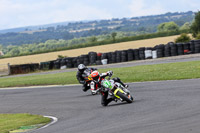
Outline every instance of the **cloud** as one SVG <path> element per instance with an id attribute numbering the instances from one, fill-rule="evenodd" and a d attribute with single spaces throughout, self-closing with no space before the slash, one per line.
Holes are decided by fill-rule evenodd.
<path id="1" fill-rule="evenodd" d="M 9 28 L 26 26 L 46 24 L 58 22 L 69 21 L 91 20 L 98 19 L 105 19 L 116 18 L 131 17 L 151 15 L 160 14 L 168 12 L 187 11 L 189 10 L 198 11 L 200 3 L 200 0 L 176 0 L 178 1 L 170 0 L 162 0 L 164 1 L 156 0 L 97 0 L 73 0 L 75 1 L 69 0 L 0 0 L 0 19 L 1 17 L 0 25 L 0 29 L 4 29 Z"/>
<path id="2" fill-rule="evenodd" d="M 152 15 L 159 14 L 167 12 L 162 6 L 160 2 L 157 2 L 155 1 L 150 4 L 149 4 L 144 0 L 132 0 L 131 4 L 130 4 L 129 8 L 131 12 L 131 16 L 133 17 L 140 16 Z"/>
<path id="3" fill-rule="evenodd" d="M 5 27 L 9 28 L 33 25 L 47 24 L 51 23 L 67 21 L 91 20 L 98 19 L 107 19 L 112 18 L 112 16 L 109 12 L 104 9 L 88 5 L 85 4 L 80 2 L 76 3 L 77 2 L 71 2 L 67 0 L 53 0 L 49 1 L 43 0 L 36 2 L 29 2 L 25 1 L 20 3 L 16 3 L 10 0 L 0 0 L 0 19 L 1 17 L 0 25 L 0 29 L 5 29 Z"/>

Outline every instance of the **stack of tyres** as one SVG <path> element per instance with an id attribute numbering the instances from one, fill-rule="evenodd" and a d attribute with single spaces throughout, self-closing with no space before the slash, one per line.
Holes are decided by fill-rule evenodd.
<path id="1" fill-rule="evenodd" d="M 184 54 L 183 45 L 182 43 L 178 43 L 176 44 L 177 46 L 177 54 L 179 55 L 183 55 Z"/>
<path id="2" fill-rule="evenodd" d="M 61 59 L 60 64 L 61 68 L 63 66 L 66 66 L 66 58 L 62 58 L 64 59 Z"/>
<path id="3" fill-rule="evenodd" d="M 40 69 L 43 70 L 48 70 L 49 68 L 49 66 L 50 62 L 40 62 Z M 54 60 L 54 62 L 55 62 L 55 61 Z"/>
<path id="4" fill-rule="evenodd" d="M 165 57 L 164 56 L 164 50 L 165 46 L 162 44 L 158 45 L 154 47 L 156 49 L 157 53 L 157 58 Z"/>
<path id="5" fill-rule="evenodd" d="M 84 59 L 83 56 L 78 56 L 77 61 L 77 65 L 82 64 L 84 63 Z"/>
<path id="6" fill-rule="evenodd" d="M 98 65 L 102 65 L 101 61 L 101 57 L 102 53 L 98 53 L 97 55 L 95 64 Z"/>
<path id="7" fill-rule="evenodd" d="M 34 63 L 29 65 L 30 67 L 30 71 L 33 72 L 39 69 L 39 64 L 38 63 Z M 49 63 L 50 65 L 50 62 Z"/>
<path id="8" fill-rule="evenodd" d="M 108 53 L 102 53 L 101 56 L 101 60 L 106 59 L 108 59 Z"/>
<path id="9" fill-rule="evenodd" d="M 101 64 L 104 65 L 108 64 L 108 53 L 102 53 L 101 58 Z"/>
<path id="10" fill-rule="evenodd" d="M 190 46 L 190 51 L 191 53 L 195 53 L 195 47 L 194 40 L 193 40 L 189 42 Z"/>
<path id="11" fill-rule="evenodd" d="M 127 60 L 130 61 L 134 60 L 134 53 L 133 49 L 128 49 L 127 52 Z"/>
<path id="12" fill-rule="evenodd" d="M 78 67 L 78 65 L 77 61 L 78 57 L 74 57 L 72 61 L 74 66 L 74 67 Z"/>
<path id="13" fill-rule="evenodd" d="M 195 52 L 196 53 L 200 53 L 200 40 L 194 40 Z"/>
<path id="14" fill-rule="evenodd" d="M 155 59 L 157 58 L 157 51 L 154 47 L 152 50 L 152 58 Z"/>
<path id="15" fill-rule="evenodd" d="M 171 56 L 177 56 L 178 55 L 177 52 L 177 45 L 173 43 L 168 43 L 170 44 Z"/>
<path id="16" fill-rule="evenodd" d="M 60 69 L 61 63 L 60 65 L 61 59 L 57 59 L 54 63 L 54 68 L 56 69 Z"/>
<path id="17" fill-rule="evenodd" d="M 101 60 L 102 53 L 97 53 L 97 60 Z"/>
<path id="18" fill-rule="evenodd" d="M 140 49 L 139 47 L 139 56 L 140 60 L 144 60 L 145 58 L 145 54 L 144 50 L 145 52 L 145 47 L 141 47 Z"/>
<path id="19" fill-rule="evenodd" d="M 137 60 L 139 60 L 139 49 L 134 49 L 133 51 L 134 55 L 134 59 Z"/>
<path id="20" fill-rule="evenodd" d="M 128 51 L 124 50 L 122 51 L 121 52 L 121 62 L 126 62 L 127 60 L 127 52 Z"/>
<path id="21" fill-rule="evenodd" d="M 112 52 L 111 55 L 111 61 L 109 62 L 113 63 L 116 63 L 116 52 Z"/>
<path id="22" fill-rule="evenodd" d="M 183 43 L 184 54 L 189 54 L 190 52 L 190 44 L 188 43 Z"/>
<path id="23" fill-rule="evenodd" d="M 73 62 L 73 58 L 71 57 L 69 57 L 64 60 L 66 60 L 66 64 L 67 68 L 73 68 L 74 66 Z"/>
<path id="24" fill-rule="evenodd" d="M 53 69 L 54 65 L 54 61 L 49 61 L 49 68 L 50 70 Z"/>
<path id="25" fill-rule="evenodd" d="M 81 56 L 83 60 L 83 64 L 87 66 L 89 65 L 89 55 L 81 55 Z"/>
<path id="26" fill-rule="evenodd" d="M 97 55 L 97 53 L 95 52 L 89 52 L 88 56 L 89 54 L 89 61 L 90 63 L 88 64 L 92 65 L 96 65 Z"/>
<path id="27" fill-rule="evenodd" d="M 164 47 L 164 57 L 168 57 L 172 55 L 171 54 L 170 44 L 166 44 Z"/>
<path id="28" fill-rule="evenodd" d="M 112 64 L 112 53 L 110 51 L 108 54 L 107 52 L 107 57 L 109 65 L 111 62 Z"/>
<path id="29" fill-rule="evenodd" d="M 146 49 L 145 47 L 145 59 L 152 59 L 152 48 L 151 47 L 147 47 Z"/>
<path id="30" fill-rule="evenodd" d="M 117 51 L 115 52 L 116 54 L 116 63 L 122 62 L 121 61 L 121 51 Z"/>

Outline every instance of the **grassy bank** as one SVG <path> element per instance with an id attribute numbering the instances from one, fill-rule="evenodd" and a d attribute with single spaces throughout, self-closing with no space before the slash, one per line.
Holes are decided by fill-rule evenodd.
<path id="1" fill-rule="evenodd" d="M 176 80 L 185 79 L 200 78 L 200 61 L 194 61 L 192 62 L 171 63 L 164 64 L 150 65 L 149 65 L 130 67 L 124 68 L 120 68 L 104 69 L 98 70 L 101 72 L 105 72 L 111 69 L 114 73 L 113 77 L 119 77 L 125 82 L 135 82 L 148 81 L 169 80 Z M 22 77 L 6 78 L 1 78 L 0 81 L 0 87 L 11 87 L 22 86 L 43 85 L 57 85 L 74 84 L 78 84 L 77 80 L 76 79 L 76 72 L 68 72 L 64 73 L 53 74 L 43 75 L 38 75 Z"/>
<path id="2" fill-rule="evenodd" d="M 39 124 L 46 124 L 50 122 L 51 120 L 48 118 L 44 118 L 43 116 L 27 114 L 0 114 L 0 133 L 10 133 L 8 132 L 14 130 L 19 129 L 25 127 L 26 127 Z"/>

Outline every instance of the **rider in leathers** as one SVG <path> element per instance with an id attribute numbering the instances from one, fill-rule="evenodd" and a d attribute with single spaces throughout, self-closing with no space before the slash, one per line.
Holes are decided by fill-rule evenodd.
<path id="1" fill-rule="evenodd" d="M 101 95 L 101 103 L 103 106 L 107 106 L 112 100 L 113 102 L 113 98 L 108 98 L 108 91 L 104 91 L 104 89 L 101 89 L 101 81 L 105 79 L 106 76 L 112 76 L 113 72 L 111 71 L 109 71 L 105 73 L 99 74 L 99 72 L 97 71 L 95 71 L 91 73 L 91 78 L 92 76 L 93 80 L 90 85 L 91 87 L 91 89 L 98 90 L 100 91 Z M 116 82 L 117 82 L 121 83 L 121 85 L 127 88 L 128 88 L 128 85 L 126 85 L 117 77 L 112 79 L 113 80 Z"/>
<path id="2" fill-rule="evenodd" d="M 85 80 L 84 78 L 85 74 L 86 71 L 90 71 L 91 73 L 96 70 L 98 69 L 94 68 L 87 68 L 84 64 L 80 64 L 78 67 L 78 70 L 76 75 L 77 79 L 81 85 L 82 83 L 83 85 L 82 89 L 85 93 L 89 88 L 90 90 L 90 86 L 86 85 L 88 84 Z"/>

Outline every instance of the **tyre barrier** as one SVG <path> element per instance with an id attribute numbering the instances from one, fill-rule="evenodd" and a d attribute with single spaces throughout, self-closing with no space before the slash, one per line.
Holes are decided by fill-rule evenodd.
<path id="1" fill-rule="evenodd" d="M 131 61 L 134 60 L 134 50 L 132 49 L 128 49 L 127 52 L 127 61 Z"/>
<path id="2" fill-rule="evenodd" d="M 134 59 L 137 60 L 139 60 L 139 49 L 134 49 L 133 51 L 134 55 Z"/>
<path id="3" fill-rule="evenodd" d="M 39 63 L 32 63 L 34 64 L 29 64 L 15 65 L 11 65 L 10 68 L 10 74 L 23 74 L 33 72 L 37 70 L 39 70 L 39 65 L 40 67 Z"/>
<path id="4" fill-rule="evenodd" d="M 88 53 L 89 57 L 89 65 L 96 65 L 97 55 L 97 53 L 95 52 L 90 52 Z"/>
<path id="5" fill-rule="evenodd" d="M 57 59 L 59 60 L 54 61 L 54 69 L 60 69 L 61 65 L 60 63 L 62 59 Z"/>
<path id="6" fill-rule="evenodd" d="M 121 51 L 115 51 L 116 53 L 116 63 L 122 62 L 121 61 Z"/>
<path id="7" fill-rule="evenodd" d="M 145 59 L 152 59 L 152 52 L 153 48 L 149 47 L 145 48 L 145 52 L 144 50 L 145 54 Z"/>
<path id="8" fill-rule="evenodd" d="M 144 60 L 145 58 L 145 47 L 141 47 L 140 49 L 139 47 L 139 58 L 140 60 Z"/>
<path id="9" fill-rule="evenodd" d="M 127 52 L 128 51 L 124 50 L 122 51 L 121 52 L 121 62 L 126 62 L 127 60 Z"/>
<path id="10" fill-rule="evenodd" d="M 164 48 L 164 55 L 162 56 L 167 57 L 171 56 L 171 53 L 170 44 L 169 43 L 165 45 Z"/>
<path id="11" fill-rule="evenodd" d="M 177 43 L 177 55 L 183 55 L 184 54 L 183 45 L 182 43 Z"/>
<path id="12" fill-rule="evenodd" d="M 63 68 L 74 68 L 78 66 L 80 64 L 85 64 L 86 66 L 91 65 L 103 65 L 107 64 L 125 62 L 127 61 L 140 60 L 160 58 L 174 56 L 189 54 L 191 54 L 200 53 L 200 40 L 193 40 L 187 43 L 176 43 L 170 42 L 165 45 L 164 44 L 160 44 L 153 47 L 143 47 L 136 49 L 129 49 L 120 51 L 118 50 L 113 52 L 103 53 L 89 52 L 89 53 L 85 55 L 81 55 L 77 57 L 68 57 L 63 59 L 59 59 L 51 61 L 46 62 L 42 62 L 39 64 L 31 64 L 33 65 L 28 64 L 11 66 L 11 74 L 15 74 L 26 73 L 34 71 L 38 69 L 43 70 L 55 69 L 59 69 L 63 66 L 66 66 Z"/>
<path id="13" fill-rule="evenodd" d="M 107 53 L 107 58 L 104 59 L 107 59 L 107 63 L 109 64 L 112 63 L 112 52 L 108 52 L 110 53 Z M 102 57 L 102 59 L 103 59 L 103 58 Z"/>
<path id="14" fill-rule="evenodd" d="M 194 53 L 200 53 L 200 40 L 194 40 L 194 50 L 195 48 Z"/>
<path id="15" fill-rule="evenodd" d="M 163 44 L 159 44 L 161 45 L 157 45 L 153 48 L 156 49 L 157 53 L 157 58 L 165 57 L 164 56 L 164 51 L 165 45 Z"/>
<path id="16" fill-rule="evenodd" d="M 177 45 L 172 42 L 169 43 L 170 48 L 170 52 L 171 56 L 177 56 L 178 55 L 177 52 Z"/>
<path id="17" fill-rule="evenodd" d="M 111 55 L 111 61 L 108 62 L 110 63 L 116 63 L 117 62 L 116 59 L 116 52 L 112 52 Z"/>

